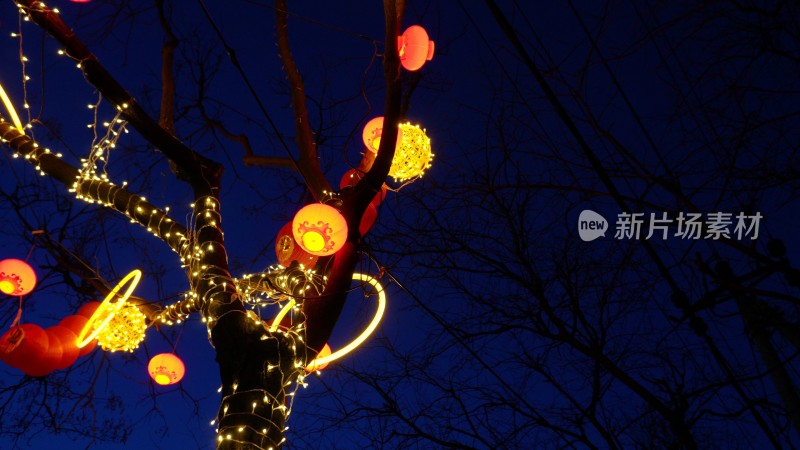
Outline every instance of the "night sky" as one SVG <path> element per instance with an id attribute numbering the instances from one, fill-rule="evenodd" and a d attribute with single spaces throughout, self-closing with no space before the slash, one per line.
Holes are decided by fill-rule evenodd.
<path id="1" fill-rule="evenodd" d="M 364 244 L 368 252 L 359 271 L 376 274 L 383 268 L 389 310 L 377 331 L 363 347 L 307 380 L 308 387 L 299 391 L 288 421 L 288 449 L 424 448 L 667 448 L 688 423 L 697 448 L 797 448 L 800 444 L 779 383 L 798 396 L 798 242 L 800 160 L 797 139 L 800 38 L 794 6 L 757 2 L 749 7 L 727 2 L 701 7 L 685 1 L 634 6 L 610 2 L 502 2 L 505 30 L 485 2 L 408 2 L 402 25 L 422 24 L 436 44 L 436 55 L 416 74 L 404 72 L 404 87 L 414 86 L 404 118 L 425 128 L 433 143 L 433 167 L 411 185 L 394 183 Z M 225 165 L 221 203 L 228 255 L 234 276 L 263 271 L 276 262 L 273 239 L 307 198 L 301 177 L 287 168 L 244 165 L 242 148 L 206 124 L 196 112 L 200 95 L 207 115 L 234 133 L 247 135 L 256 155 L 280 157 L 296 150 L 287 83 L 277 54 L 272 1 L 208 2 L 209 20 L 199 2 L 181 2 L 169 10 L 180 43 L 176 55 L 178 137 L 184 144 Z M 219 376 L 205 327 L 195 315 L 183 324 L 148 330 L 143 346 L 131 354 L 96 352 L 40 380 L 0 364 L 0 448 L 214 448 Z M 145 274 L 134 295 L 162 305 L 176 301 L 188 287 L 176 253 L 123 216 L 78 201 L 61 186 L 10 155 L 5 146 L 0 164 L 0 258 L 28 258 L 42 278 L 36 291 L 22 300 L 23 321 L 50 327 L 97 295 L 59 268 L 52 250 L 78 254 L 112 284 L 137 267 Z M 332 186 L 362 158 L 361 127 L 383 111 L 383 12 L 381 2 L 316 2 L 290 4 L 290 45 L 304 80 L 323 169 Z M 0 2 L 0 81 L 16 104 L 29 103 L 35 138 L 76 164 L 88 154 L 98 94 L 37 26 L 21 21 L 12 1 Z M 156 118 L 158 114 L 162 33 L 150 1 L 75 3 L 55 1 L 64 19 L 110 72 Z M 131 129 L 112 150 L 106 173 L 180 220 L 190 217 L 191 192 L 156 151 Z M 689 238 L 676 236 L 679 216 L 720 212 L 748 217 L 760 214 L 759 235 Z M 335 348 L 349 341 L 372 317 L 374 302 L 353 291 L 329 343 Z M 149 356 L 175 350 L 188 371 L 178 386 L 156 387 L 145 372 Z M 606 221 L 607 232 L 593 241 L 580 237 L 579 216 L 590 209 Z M 623 213 L 644 213 L 640 240 L 616 234 Z M 0 298 L 0 328 L 9 328 L 20 305 L 15 298 Z M 669 235 L 646 237 L 652 213 L 670 219 Z M 681 412 L 680 425 L 670 428 L 656 405 Z M 96 109 L 98 123 L 114 119 L 111 105 Z M 223 38 L 256 93 L 257 101 L 223 45 Z M 767 345 L 778 363 L 764 363 Z M 22 72 L 20 47 L 28 59 Z"/>

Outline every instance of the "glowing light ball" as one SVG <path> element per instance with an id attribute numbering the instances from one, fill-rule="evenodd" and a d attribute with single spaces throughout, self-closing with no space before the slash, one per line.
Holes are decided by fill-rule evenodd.
<path id="1" fill-rule="evenodd" d="M 126 302 L 114 315 L 105 327 L 100 330 L 97 336 L 97 342 L 103 350 L 114 352 L 117 351 L 127 351 L 131 352 L 137 348 L 144 339 L 146 327 L 146 317 L 136 306 Z"/>
<path id="2" fill-rule="evenodd" d="M 430 167 L 430 162 L 433 157 L 430 140 L 423 129 L 418 126 L 408 123 L 399 125 L 402 132 L 402 138 L 395 151 L 395 153 L 389 173 L 396 181 L 402 181 L 422 176 L 425 170 Z"/>
<path id="3" fill-rule="evenodd" d="M 19 368 L 23 365 L 25 361 L 33 358 L 37 355 L 44 354 L 48 345 L 48 337 L 46 333 L 39 325 L 25 323 L 14 327 L 7 331 L 0 339 L 0 360 L 12 367 Z"/>
<path id="4" fill-rule="evenodd" d="M 276 241 L 275 247 L 276 255 L 280 264 L 288 267 L 294 261 L 301 263 L 307 268 L 313 268 L 316 264 L 318 257 L 307 252 L 295 241 L 292 230 L 292 222 L 285 225 L 279 232 Z"/>
<path id="5" fill-rule="evenodd" d="M 295 241 L 306 251 L 312 255 L 323 256 L 332 255 L 344 245 L 348 233 L 348 229 L 346 221 L 339 211 L 331 206 L 320 203 L 306 205 L 294 217 L 292 230 Z"/>
<path id="6" fill-rule="evenodd" d="M 157 384 L 164 385 L 169 385 L 178 383 L 183 377 L 185 373 L 185 367 L 181 359 L 171 353 L 161 353 L 153 357 L 148 364 L 148 371 L 151 377 Z"/>
<path id="7" fill-rule="evenodd" d="M 37 279 L 34 270 L 25 262 L 21 260 L 12 258 L 0 261 L 0 292 L 9 295 L 20 296 L 28 294 L 34 289 Z"/>
<path id="8" fill-rule="evenodd" d="M 425 63 L 433 58 L 435 46 L 433 41 L 429 39 L 428 35 L 425 29 L 418 25 L 413 25 L 406 29 L 402 35 L 398 37 L 398 51 L 402 65 L 406 70 L 413 71 L 419 70 Z"/>

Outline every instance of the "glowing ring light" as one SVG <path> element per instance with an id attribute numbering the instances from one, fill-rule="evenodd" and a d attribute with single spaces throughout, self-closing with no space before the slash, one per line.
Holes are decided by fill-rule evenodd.
<path id="1" fill-rule="evenodd" d="M 10 99 L 7 95 L 1 84 L 0 85 L 0 99 L 5 106 L 8 112 L 13 123 L 20 132 L 24 132 L 24 128 Z"/>
<path id="2" fill-rule="evenodd" d="M 275 317 L 272 322 L 272 324 L 269 329 L 269 332 L 275 332 L 283 319 L 295 304 L 295 302 L 292 298 L 279 312 Z"/>
<path id="3" fill-rule="evenodd" d="M 374 287 L 378 294 L 378 307 L 374 317 L 370 323 L 362 333 L 352 341 L 342 348 L 326 356 L 319 357 L 310 362 L 306 367 L 307 372 L 314 371 L 318 367 L 340 358 L 356 348 L 370 336 L 380 322 L 385 311 L 386 299 L 384 289 L 376 279 L 368 275 L 359 273 L 353 273 L 353 279 L 368 282 Z"/>
<path id="4" fill-rule="evenodd" d="M 135 269 L 127 275 L 112 289 L 86 323 L 76 341 L 77 348 L 82 348 L 98 336 L 100 331 L 106 327 L 114 316 L 122 307 L 140 281 L 142 274 L 141 270 Z M 115 304 L 109 306 L 111 300 L 115 298 L 123 286 L 130 280 L 132 280 L 126 291 Z M 111 308 L 113 308 L 107 316 L 101 319 L 100 315 Z M 99 326 L 90 332 L 95 322 L 102 320 Z"/>

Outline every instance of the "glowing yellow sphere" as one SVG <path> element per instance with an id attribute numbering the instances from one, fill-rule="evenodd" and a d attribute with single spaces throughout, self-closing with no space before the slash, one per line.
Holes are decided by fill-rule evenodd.
<path id="1" fill-rule="evenodd" d="M 146 318 L 136 306 L 126 302 L 122 307 L 111 319 L 107 326 L 100 330 L 97 337 L 98 344 L 104 350 L 113 352 L 116 351 L 127 351 L 131 352 L 137 348 L 144 339 L 146 327 Z"/>
<path id="2" fill-rule="evenodd" d="M 389 173 L 396 181 L 403 181 L 420 177 L 430 166 L 430 162 L 433 157 L 430 140 L 423 129 L 418 126 L 407 123 L 399 125 L 401 136 L 400 140 L 396 148 L 395 153 Z"/>

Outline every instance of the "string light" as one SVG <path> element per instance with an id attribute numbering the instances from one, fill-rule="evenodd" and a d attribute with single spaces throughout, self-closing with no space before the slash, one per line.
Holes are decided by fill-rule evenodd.
<path id="1" fill-rule="evenodd" d="M 127 275 L 112 289 L 89 319 L 79 335 L 77 339 L 77 345 L 80 349 L 85 346 L 95 338 L 110 322 L 114 316 L 123 306 L 141 279 L 142 272 L 136 268 Z M 111 303 L 125 284 L 130 281 L 130 284 L 124 294 L 116 302 Z M 99 325 L 94 324 L 99 322 Z"/>

